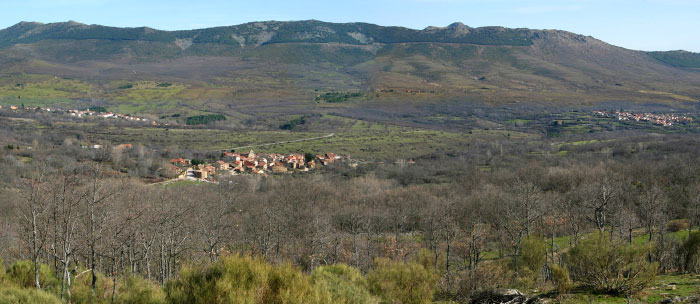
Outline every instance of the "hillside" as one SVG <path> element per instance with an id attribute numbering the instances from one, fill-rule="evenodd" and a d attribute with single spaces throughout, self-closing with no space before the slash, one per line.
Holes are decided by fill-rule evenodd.
<path id="1" fill-rule="evenodd" d="M 141 41 L 175 43 L 179 40 L 186 40 L 198 44 L 209 43 L 245 46 L 280 43 L 338 43 L 355 45 L 422 42 L 463 43 L 490 45 L 511 45 L 526 46 L 532 44 L 532 39 L 537 36 L 535 32 L 524 29 L 510 30 L 497 27 L 471 28 L 457 22 L 445 28 L 433 27 L 420 31 L 399 27 L 383 27 L 371 24 L 359 23 L 336 24 L 312 20 L 296 22 L 257 22 L 234 26 L 182 31 L 161 31 L 146 27 L 136 28 L 119 28 L 96 25 L 87 25 L 75 22 L 45 24 L 29 22 L 23 22 L 2 31 L 0 35 L 3 46 L 21 43 L 31 43 L 47 39 L 80 40 L 90 39 L 120 41 Z"/>
<path id="2" fill-rule="evenodd" d="M 150 28 L 118 28 L 72 22 L 46 24 L 23 22 L 0 31 L 0 101 L 4 103 L 37 103 L 89 101 L 132 112 L 160 114 L 170 114 L 183 108 L 191 112 L 217 112 L 244 119 L 269 111 L 298 112 L 317 112 L 318 95 L 330 92 L 363 92 L 362 96 L 332 105 L 339 111 L 362 103 L 364 107 L 377 108 L 412 102 L 422 104 L 453 100 L 465 100 L 499 104 L 517 102 L 576 104 L 604 101 L 629 101 L 689 106 L 700 98 L 700 55 L 686 52 L 643 52 L 620 48 L 590 37 L 554 30 L 511 29 L 499 27 L 472 28 L 459 23 L 444 27 L 430 27 L 420 30 L 360 23 L 335 24 L 312 20 L 295 22 L 258 22 L 226 27 L 181 31 L 163 31 Z"/>

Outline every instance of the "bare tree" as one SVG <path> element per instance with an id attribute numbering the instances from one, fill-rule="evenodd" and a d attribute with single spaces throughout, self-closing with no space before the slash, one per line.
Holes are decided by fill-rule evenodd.
<path id="1" fill-rule="evenodd" d="M 606 225 L 610 224 L 610 218 L 618 201 L 619 191 L 619 184 L 608 176 L 602 176 L 599 181 L 582 185 L 579 189 L 580 201 L 583 207 L 586 211 L 586 218 L 602 233 L 605 229 Z"/>
<path id="2" fill-rule="evenodd" d="M 631 206 L 625 206 L 620 210 L 619 219 L 620 224 L 619 226 L 620 230 L 620 234 L 627 239 L 628 243 L 632 244 L 633 240 L 633 230 L 638 227 L 640 222 L 639 218 L 636 213 L 632 210 Z"/>
<path id="3" fill-rule="evenodd" d="M 23 179 L 19 187 L 22 203 L 20 209 L 20 215 L 24 229 L 23 229 L 28 246 L 29 251 L 34 267 L 34 284 L 36 288 L 41 288 L 41 285 L 39 276 L 40 258 L 47 240 L 49 218 L 47 212 L 50 207 L 51 199 L 46 179 L 50 178 L 47 175 L 48 169 L 46 165 L 42 165 L 36 174 Z"/>
<path id="4" fill-rule="evenodd" d="M 86 244 L 90 271 L 92 276 L 91 288 L 94 295 L 97 281 L 97 273 L 98 247 L 102 234 L 104 228 L 104 224 L 107 219 L 109 207 L 107 205 L 109 201 L 119 190 L 122 186 L 121 181 L 110 179 L 104 179 L 102 176 L 102 166 L 99 164 L 94 164 L 85 168 L 87 179 L 83 209 L 84 240 Z"/>
<path id="5" fill-rule="evenodd" d="M 514 192 L 516 203 L 519 206 L 521 221 L 525 230 L 525 234 L 529 236 L 532 229 L 532 225 L 540 219 L 544 213 L 544 195 L 542 191 L 538 186 L 531 182 L 518 179 L 515 184 L 514 188 Z"/>
<path id="6" fill-rule="evenodd" d="M 640 192 L 638 198 L 638 202 L 637 206 L 638 210 L 638 215 L 647 230 L 649 241 L 651 241 L 656 231 L 661 229 L 658 227 L 665 222 L 666 202 L 663 192 L 659 186 L 655 184 L 641 186 Z"/>
<path id="7" fill-rule="evenodd" d="M 584 226 L 587 219 L 585 215 L 585 211 L 580 200 L 581 198 L 574 195 L 566 194 L 560 201 L 561 210 L 566 224 L 569 235 L 569 246 L 576 245 L 578 242 L 579 236 Z"/>
<path id="8" fill-rule="evenodd" d="M 459 236 L 461 231 L 460 226 L 455 216 L 456 206 L 452 201 L 448 201 L 446 206 L 443 210 L 444 219 L 442 222 L 442 235 L 445 245 L 445 272 L 447 280 L 447 286 L 451 286 L 453 274 L 450 271 L 451 261 L 453 254 L 453 250 L 454 244 Z"/>
<path id="9" fill-rule="evenodd" d="M 237 195 L 234 191 L 232 185 L 227 185 L 218 188 L 214 195 L 199 201 L 200 207 L 193 210 L 196 223 L 196 233 L 202 241 L 201 248 L 206 255 L 208 255 L 211 261 L 215 261 L 219 258 L 221 246 L 231 239 L 236 227 L 236 222 L 235 215 L 239 214 L 240 206 L 236 206 L 236 201 Z"/>
<path id="10" fill-rule="evenodd" d="M 504 235 L 506 240 L 513 251 L 513 264 L 516 275 L 519 269 L 518 258 L 522 239 L 529 234 L 534 223 L 542 217 L 544 210 L 544 194 L 537 186 L 532 183 L 518 179 L 512 187 L 511 191 L 504 199 L 498 212 L 492 216 L 494 223 Z"/>
<path id="11" fill-rule="evenodd" d="M 85 198 L 86 192 L 81 188 L 81 184 L 80 178 L 76 172 L 71 172 L 67 173 L 62 171 L 52 179 L 54 179 L 51 186 L 52 198 L 52 204 L 54 212 L 54 220 L 56 228 L 55 241 L 61 249 L 59 250 L 54 249 L 54 258 L 58 258 L 62 266 L 61 269 L 61 299 L 71 302 L 71 278 L 70 267 L 72 262 L 76 244 L 76 234 L 78 233 L 80 216 L 79 211 L 79 207 L 81 203 Z"/>
<path id="12" fill-rule="evenodd" d="M 433 252 L 434 266 L 437 270 L 440 257 L 440 246 L 442 242 L 442 237 L 445 218 L 445 210 L 440 210 L 440 207 L 433 204 L 431 208 L 427 208 L 426 213 L 420 216 L 423 220 L 422 227 L 422 233 L 425 237 L 425 240 L 427 244 L 427 249 Z"/>
<path id="13" fill-rule="evenodd" d="M 696 184 L 696 185 L 690 188 L 690 200 L 685 210 L 685 214 L 688 219 L 688 227 L 687 229 L 689 237 L 694 227 L 700 226 L 700 184 Z"/>
<path id="14" fill-rule="evenodd" d="M 140 230 L 140 220 L 144 214 L 144 210 L 140 208 L 140 204 L 142 197 L 138 186 L 132 184 L 128 185 L 131 190 L 114 197 L 111 205 L 103 224 L 102 237 L 103 252 L 99 255 L 109 261 L 108 269 L 113 281 L 112 288 L 112 303 L 116 294 L 117 280 L 123 268 L 123 262 L 125 258 L 131 260 L 131 250 L 135 245 L 135 240 L 138 230 Z"/>

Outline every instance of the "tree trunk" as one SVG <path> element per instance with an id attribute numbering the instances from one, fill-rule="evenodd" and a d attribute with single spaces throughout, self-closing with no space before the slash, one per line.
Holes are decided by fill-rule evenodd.
<path id="1" fill-rule="evenodd" d="M 37 289 L 41 289 L 39 277 L 40 276 L 39 271 L 39 260 L 37 255 L 34 259 L 34 284 Z"/>
<path id="2" fill-rule="evenodd" d="M 551 239 L 551 263 L 554 264 L 555 262 L 555 245 L 554 247 L 555 234 L 554 230 L 552 230 Z"/>
<path id="3" fill-rule="evenodd" d="M 632 234 L 633 230 L 631 226 L 630 227 L 628 230 L 628 238 L 629 244 L 632 244 L 633 238 L 632 239 Z"/>
<path id="4" fill-rule="evenodd" d="M 90 266 L 92 279 L 91 282 L 91 288 L 93 296 L 95 295 L 96 284 L 97 280 L 96 269 L 96 256 L 94 246 L 95 245 L 91 246 L 91 268 Z"/>
<path id="5" fill-rule="evenodd" d="M 116 293 L 117 280 L 116 269 L 115 270 L 116 264 L 116 260 L 115 262 L 113 257 L 112 267 L 113 281 L 111 300 L 111 303 L 114 303 L 114 301 Z"/>
<path id="6" fill-rule="evenodd" d="M 516 245 L 514 248 L 514 252 L 513 261 L 514 266 L 515 276 L 517 276 L 519 271 L 518 262 L 519 248 L 520 247 Z"/>
<path id="7" fill-rule="evenodd" d="M 34 273 L 34 284 L 37 289 L 41 288 L 39 277 L 39 256 L 38 233 L 37 219 L 36 212 L 33 211 L 32 222 L 32 238 Z"/>
<path id="8" fill-rule="evenodd" d="M 450 237 L 447 237 L 446 242 L 446 264 L 445 269 L 447 274 L 449 275 L 450 259 L 450 252 L 451 246 Z"/>

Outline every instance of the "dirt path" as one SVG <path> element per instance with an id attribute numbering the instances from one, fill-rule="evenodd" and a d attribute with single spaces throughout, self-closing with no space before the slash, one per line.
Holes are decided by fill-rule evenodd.
<path id="1" fill-rule="evenodd" d="M 318 137 L 308 138 L 295 140 L 270 143 L 252 145 L 237 147 L 231 149 L 221 150 L 224 151 L 228 151 L 232 150 L 236 151 L 240 149 L 250 148 L 257 147 L 267 146 L 283 144 L 298 142 L 308 141 L 321 139 L 333 137 L 336 133 L 332 133 L 327 135 Z"/>

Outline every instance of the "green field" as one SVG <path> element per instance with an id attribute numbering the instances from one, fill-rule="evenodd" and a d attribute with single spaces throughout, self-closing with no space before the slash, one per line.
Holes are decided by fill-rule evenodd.
<path id="1" fill-rule="evenodd" d="M 481 138 L 516 139 L 531 137 L 533 135 L 517 132 L 493 130 L 475 130 L 470 133 L 458 133 L 395 127 L 384 127 L 378 124 L 362 125 L 355 124 L 349 132 L 337 133 L 331 137 L 314 140 L 247 148 L 260 152 L 293 153 L 309 152 L 314 153 L 323 153 L 330 152 L 362 159 L 385 159 L 412 158 L 436 152 L 455 153 L 465 149 L 475 137 Z M 87 135 L 92 142 L 110 142 L 114 144 L 131 143 L 144 143 L 165 148 L 174 147 L 206 151 L 217 150 L 229 150 L 237 147 L 290 141 L 324 136 L 330 133 L 275 131 L 230 131 L 206 129 L 126 128 L 106 128 Z M 90 127 L 82 124 L 81 128 Z M 66 126 L 70 128 L 77 126 Z"/>

